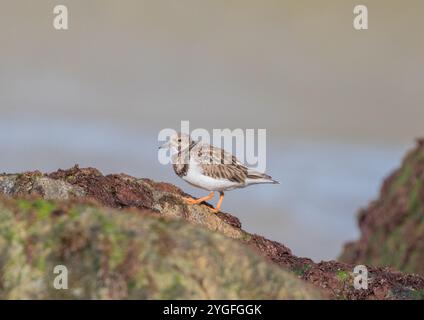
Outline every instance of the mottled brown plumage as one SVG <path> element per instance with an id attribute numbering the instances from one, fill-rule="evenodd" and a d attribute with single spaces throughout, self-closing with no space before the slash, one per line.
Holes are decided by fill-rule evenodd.
<path id="1" fill-rule="evenodd" d="M 244 183 L 248 174 L 248 168 L 241 164 L 236 158 L 236 157 L 224 150 L 205 143 L 196 143 L 190 151 L 190 157 L 195 157 L 199 164 L 203 174 L 216 179 L 226 179 L 233 182 Z"/>
<path id="2" fill-rule="evenodd" d="M 187 199 L 187 203 L 194 204 L 209 200 L 213 197 L 215 191 L 220 192 L 220 199 L 215 211 L 218 211 L 222 202 L 224 195 L 224 191 L 238 188 L 242 188 L 252 184 L 267 183 L 278 183 L 269 176 L 251 169 L 242 164 L 236 157 L 222 149 L 203 142 L 193 142 L 188 135 L 180 134 L 173 135 L 169 142 L 164 144 L 164 147 L 171 149 L 173 169 L 177 175 L 192 185 L 211 191 L 209 195 L 196 200 L 191 199 Z"/>

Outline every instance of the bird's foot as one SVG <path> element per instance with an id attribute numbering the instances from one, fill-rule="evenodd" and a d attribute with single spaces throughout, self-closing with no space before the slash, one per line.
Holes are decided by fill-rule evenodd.
<path id="1" fill-rule="evenodd" d="M 200 202 L 202 202 L 197 199 L 185 197 L 183 199 L 186 204 L 192 205 L 200 203 Z"/>
<path id="2" fill-rule="evenodd" d="M 184 202 L 189 205 L 193 205 L 203 203 L 201 202 L 207 201 L 203 198 L 197 199 L 187 197 L 183 197 Z M 220 208 L 214 208 L 210 210 L 216 214 L 216 213 L 220 212 Z"/>
<path id="3" fill-rule="evenodd" d="M 191 205 L 198 204 L 211 199 L 214 195 L 214 192 L 211 192 L 209 195 L 198 199 L 196 199 L 189 197 L 183 197 L 183 199 L 186 203 L 187 204 Z"/>

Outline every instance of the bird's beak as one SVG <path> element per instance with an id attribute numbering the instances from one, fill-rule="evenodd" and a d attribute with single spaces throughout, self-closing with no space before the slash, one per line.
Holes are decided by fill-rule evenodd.
<path id="1" fill-rule="evenodd" d="M 165 143 L 158 148 L 160 149 L 168 149 L 170 146 L 170 142 L 167 142 Z"/>

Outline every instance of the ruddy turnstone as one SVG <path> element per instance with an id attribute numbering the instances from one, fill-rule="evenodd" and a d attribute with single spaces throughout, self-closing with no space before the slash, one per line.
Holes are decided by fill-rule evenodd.
<path id="1" fill-rule="evenodd" d="M 224 191 L 232 190 L 238 188 L 242 188 L 254 184 L 270 183 L 274 184 L 278 183 L 268 175 L 256 171 L 245 166 L 233 155 L 221 149 L 206 143 L 192 140 L 187 134 L 177 133 L 170 137 L 170 140 L 160 147 L 170 149 L 173 167 L 176 174 L 191 185 L 210 191 L 209 195 L 198 199 L 188 198 L 184 198 L 189 205 L 198 204 L 213 198 L 216 191 L 220 193 L 219 201 L 213 211 L 216 213 L 219 212 L 224 196 Z"/>

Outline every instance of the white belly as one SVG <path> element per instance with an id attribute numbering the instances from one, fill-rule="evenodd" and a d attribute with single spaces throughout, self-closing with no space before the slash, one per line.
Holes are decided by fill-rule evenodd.
<path id="1" fill-rule="evenodd" d="M 219 179 L 219 180 L 203 175 L 195 163 L 190 163 L 189 169 L 186 176 L 182 177 L 185 181 L 197 187 L 210 191 L 222 191 L 229 190 L 242 186 L 238 183 L 225 179 Z"/>

